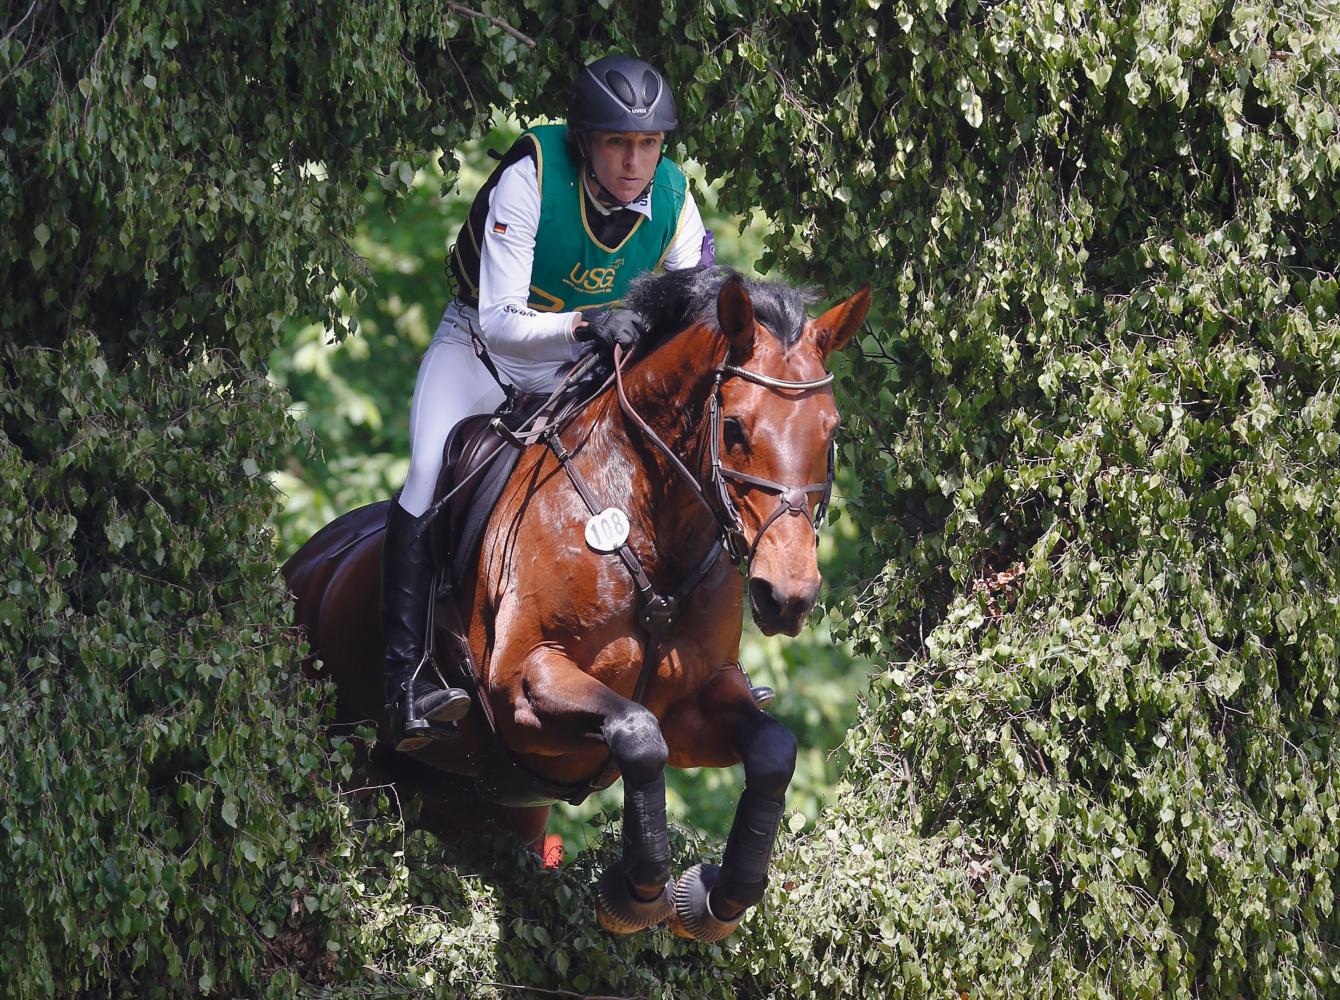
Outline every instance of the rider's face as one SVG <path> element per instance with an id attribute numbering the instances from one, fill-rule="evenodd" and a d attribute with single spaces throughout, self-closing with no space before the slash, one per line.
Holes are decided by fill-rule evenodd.
<path id="1" fill-rule="evenodd" d="M 665 133 L 611 132 L 595 131 L 590 134 L 588 145 L 591 165 L 600 183 L 621 201 L 628 202 L 637 197 L 651 180 L 658 163 Z"/>

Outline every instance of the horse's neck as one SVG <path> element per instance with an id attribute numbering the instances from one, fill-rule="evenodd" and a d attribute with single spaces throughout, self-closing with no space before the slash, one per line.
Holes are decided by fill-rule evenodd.
<path id="1" fill-rule="evenodd" d="M 631 406 L 700 481 L 703 473 L 703 422 L 715 370 L 724 359 L 726 348 L 722 337 L 711 329 L 697 324 L 672 338 L 626 375 L 623 382 Z M 597 419 L 607 438 L 607 454 L 619 450 L 635 470 L 634 479 L 644 479 L 646 495 L 632 497 L 630 516 L 641 518 L 659 553 L 666 553 L 672 562 L 700 560 L 706 541 L 715 538 L 719 529 L 714 518 L 695 497 L 692 488 L 666 458 L 622 412 L 615 392 L 604 398 L 605 412 Z"/>
<path id="2" fill-rule="evenodd" d="M 724 360 L 726 348 L 723 338 L 711 328 L 697 324 L 667 341 L 625 378 L 625 386 L 630 403 L 642 417 L 691 469 L 697 470 L 690 458 L 696 458 L 700 428 L 716 370 Z"/>

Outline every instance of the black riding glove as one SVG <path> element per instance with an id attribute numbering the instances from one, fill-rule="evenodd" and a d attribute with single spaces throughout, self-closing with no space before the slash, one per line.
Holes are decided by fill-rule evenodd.
<path id="1" fill-rule="evenodd" d="M 621 308 L 582 311 L 582 319 L 587 324 L 574 331 L 575 338 L 581 341 L 598 341 L 611 352 L 616 344 L 622 347 L 625 353 L 632 350 L 646 331 L 648 326 L 647 320 L 637 311 Z"/>

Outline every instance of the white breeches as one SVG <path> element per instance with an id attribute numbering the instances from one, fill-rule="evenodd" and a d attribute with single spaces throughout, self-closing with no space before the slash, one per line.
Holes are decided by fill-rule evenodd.
<path id="1" fill-rule="evenodd" d="M 451 431 L 465 417 L 492 412 L 505 400 L 505 394 L 476 355 L 471 342 L 471 329 L 479 331 L 477 310 L 454 300 L 447 308 L 434 337 L 423 356 L 417 376 L 409 420 L 410 468 L 398 503 L 417 518 L 429 508 L 442 466 L 444 446 Z M 567 363 L 534 363 L 490 353 L 503 378 L 523 392 L 549 391 L 556 386 Z"/>

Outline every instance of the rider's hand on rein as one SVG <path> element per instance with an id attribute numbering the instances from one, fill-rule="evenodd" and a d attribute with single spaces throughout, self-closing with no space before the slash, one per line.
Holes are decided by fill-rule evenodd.
<path id="1" fill-rule="evenodd" d="M 646 319 L 637 311 L 623 308 L 590 310 L 582 313 L 582 322 L 573 333 L 578 341 L 598 341 L 611 352 L 616 344 L 624 349 L 625 353 L 632 351 L 648 327 Z"/>

